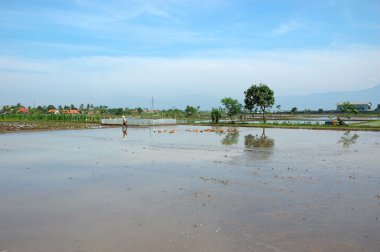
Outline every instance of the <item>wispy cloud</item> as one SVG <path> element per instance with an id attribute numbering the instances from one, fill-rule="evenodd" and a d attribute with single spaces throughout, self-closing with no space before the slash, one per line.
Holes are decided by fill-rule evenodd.
<path id="1" fill-rule="evenodd" d="M 378 70 L 380 66 L 380 48 L 349 50 L 284 51 L 255 53 L 248 56 L 230 57 L 215 59 L 198 58 L 126 57 L 82 57 L 48 60 L 5 57 L 0 57 L 0 78 L 2 82 L 2 91 L 0 95 L 0 100 L 5 103 L 14 103 L 13 98 L 17 95 L 26 100 L 32 100 L 37 96 L 42 103 L 77 103 L 88 101 L 89 94 L 87 90 L 91 90 L 91 95 L 100 98 L 96 101 L 113 106 L 133 106 L 126 100 L 123 104 L 115 103 L 114 98 L 123 95 L 149 98 L 152 94 L 163 101 L 187 94 L 212 97 L 208 106 L 217 106 L 221 98 L 227 95 L 241 99 L 243 92 L 250 84 L 264 82 L 271 86 L 277 95 L 304 94 L 343 90 L 356 90 L 373 86 L 380 77 Z M 177 100 L 173 106 L 183 105 L 181 100 Z M 194 98 L 194 105 L 198 101 Z M 48 86 L 56 89 L 45 88 Z"/>
<path id="2" fill-rule="evenodd" d="M 280 24 L 277 28 L 272 31 L 273 35 L 278 36 L 283 35 L 288 33 L 299 29 L 303 27 L 304 25 L 297 21 L 293 20 L 292 21 Z"/>

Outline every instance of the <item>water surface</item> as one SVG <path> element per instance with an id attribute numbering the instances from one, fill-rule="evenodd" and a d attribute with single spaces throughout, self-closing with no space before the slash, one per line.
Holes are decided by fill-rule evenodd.
<path id="1" fill-rule="evenodd" d="M 179 127 L 129 128 L 124 140 L 120 128 L 89 130 L 0 134 L 0 251 L 174 251 L 376 251 L 380 251 L 380 135 L 376 132 L 345 132 L 275 129 L 239 128 L 235 131 L 227 132 L 227 127 L 209 132 L 210 127 Z"/>

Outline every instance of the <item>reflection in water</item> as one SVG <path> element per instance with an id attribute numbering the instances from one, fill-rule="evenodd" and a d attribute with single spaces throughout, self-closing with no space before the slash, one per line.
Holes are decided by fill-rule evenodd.
<path id="1" fill-rule="evenodd" d="M 127 126 L 123 125 L 122 127 L 123 139 L 124 141 L 126 139 L 127 133 Z"/>
<path id="2" fill-rule="evenodd" d="M 352 135 L 350 131 L 346 131 L 341 138 L 337 143 L 342 145 L 344 148 L 348 148 L 351 145 L 355 144 L 357 140 L 360 137 L 356 133 Z"/>
<path id="3" fill-rule="evenodd" d="M 58 131 L 18 134 L 0 134 L 0 252 L 59 251 L 110 251 L 114 252 L 131 251 L 158 251 L 175 252 L 184 250 L 191 251 L 225 252 L 238 251 L 307 251 L 311 250 L 318 251 L 380 251 L 380 200 L 378 164 L 380 149 L 377 133 L 361 131 L 358 144 L 366 142 L 355 151 L 348 151 L 336 143 L 345 132 L 273 129 L 267 130 L 267 136 L 259 129 L 239 128 L 239 144 L 226 147 L 219 142 L 229 133 L 223 127 L 218 132 L 207 133 L 204 127 L 191 127 L 187 125 L 164 128 L 169 134 L 149 135 L 154 129 L 128 127 L 128 143 L 120 138 L 120 128 L 107 128 L 102 130 Z M 174 128 L 176 133 L 169 133 Z"/>
<path id="4" fill-rule="evenodd" d="M 224 145 L 233 145 L 238 143 L 239 136 L 239 132 L 237 130 L 233 130 L 233 131 L 228 132 L 226 136 L 221 140 L 221 143 Z"/>
<path id="5" fill-rule="evenodd" d="M 268 138 L 265 134 L 265 129 L 264 127 L 261 136 L 257 135 L 254 136 L 250 134 L 246 136 L 245 137 L 245 153 L 248 153 L 249 157 L 253 159 L 267 159 L 273 153 L 274 139 L 270 138 Z"/>

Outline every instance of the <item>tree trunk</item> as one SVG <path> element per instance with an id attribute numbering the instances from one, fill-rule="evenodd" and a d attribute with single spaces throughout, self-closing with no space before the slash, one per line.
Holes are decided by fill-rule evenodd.
<path id="1" fill-rule="evenodd" d="M 263 122 L 266 123 L 265 112 L 265 107 L 262 107 L 263 115 Z"/>

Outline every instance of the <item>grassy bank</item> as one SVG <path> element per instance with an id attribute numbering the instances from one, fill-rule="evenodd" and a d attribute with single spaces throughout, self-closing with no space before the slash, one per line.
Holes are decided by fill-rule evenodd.
<path id="1" fill-rule="evenodd" d="M 19 121 L 48 121 L 69 122 L 75 122 L 96 123 L 100 123 L 100 117 L 95 115 L 77 114 L 0 114 L 0 121 L 6 122 Z"/>
<path id="2" fill-rule="evenodd" d="M 77 129 L 98 128 L 100 125 L 100 118 L 91 116 L 81 115 L 0 115 L 0 133 L 23 131 L 37 131 L 54 130 Z M 179 122 L 178 125 L 210 126 L 240 127 L 273 128 L 296 129 L 326 130 L 361 131 L 380 131 L 380 120 L 375 121 L 366 121 L 345 126 L 305 123 L 291 123 L 287 122 L 277 123 L 278 122 L 270 123 L 265 123 L 259 122 L 255 123 L 241 122 L 236 123 L 226 122 L 221 122 L 217 124 L 203 122 L 187 121 L 183 123 Z"/>
<path id="3" fill-rule="evenodd" d="M 266 128 L 274 128 L 295 129 L 299 129 L 322 130 L 340 130 L 345 131 L 349 130 L 356 131 L 380 131 L 380 121 L 375 121 L 369 122 L 360 123 L 344 126 L 329 125 L 297 124 L 281 124 L 259 123 L 220 123 L 216 124 L 208 123 L 189 123 L 185 125 L 192 125 L 215 126 L 237 127 L 241 127 Z"/>

